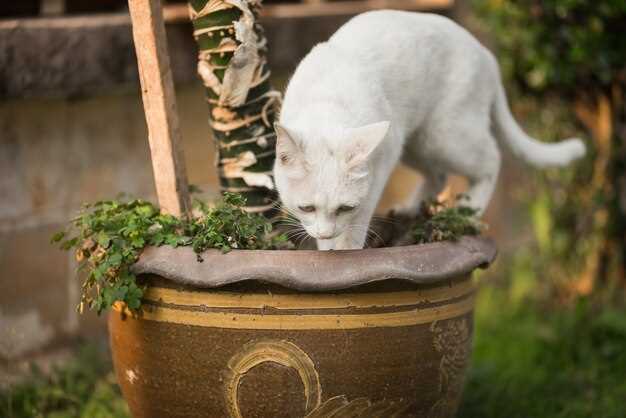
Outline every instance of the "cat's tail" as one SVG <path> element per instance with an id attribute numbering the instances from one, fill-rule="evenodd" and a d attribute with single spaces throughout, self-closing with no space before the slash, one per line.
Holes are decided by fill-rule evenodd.
<path id="1" fill-rule="evenodd" d="M 519 126 L 511 114 L 504 89 L 499 82 L 498 91 L 492 109 L 492 117 L 495 135 L 499 141 L 507 145 L 514 155 L 532 165 L 539 167 L 564 166 L 584 155 L 586 151 L 584 143 L 579 138 L 572 138 L 556 143 L 542 143 L 527 135 Z"/>

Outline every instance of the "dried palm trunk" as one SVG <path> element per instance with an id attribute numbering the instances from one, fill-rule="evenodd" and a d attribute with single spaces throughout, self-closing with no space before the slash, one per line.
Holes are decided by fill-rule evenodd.
<path id="1" fill-rule="evenodd" d="M 575 108 L 577 117 L 591 134 L 595 154 L 592 180 L 583 192 L 584 206 L 595 214 L 591 219 L 595 239 L 591 241 L 585 266 L 580 276 L 574 283 L 572 288 L 579 294 L 588 294 L 598 287 L 599 282 L 605 284 L 615 274 L 616 283 L 626 288 L 626 163 L 626 111 L 623 87 L 615 82 L 609 94 L 602 92 L 592 95 L 578 97 Z M 598 200 L 598 196 L 602 196 L 604 200 Z"/>
<path id="2" fill-rule="evenodd" d="M 275 136 L 273 124 L 281 94 L 272 89 L 269 79 L 270 73 L 266 60 L 267 51 L 266 40 L 261 27 L 256 21 L 261 0 L 189 0 L 189 11 L 199 52 L 198 72 L 206 88 L 206 95 L 210 111 L 209 121 L 216 142 L 218 174 L 222 191 L 239 192 L 247 198 L 247 211 L 268 213 L 273 206 L 275 195 L 271 172 L 275 156 Z"/>

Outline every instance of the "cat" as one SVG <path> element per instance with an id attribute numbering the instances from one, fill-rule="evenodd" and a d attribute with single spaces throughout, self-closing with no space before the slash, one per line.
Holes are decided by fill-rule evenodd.
<path id="1" fill-rule="evenodd" d="M 275 183 L 284 207 L 299 220 L 308 234 L 317 240 L 318 249 L 358 249 L 364 246 L 369 224 L 391 172 L 400 160 L 423 175 L 424 179 L 407 210 L 415 212 L 422 201 L 436 197 L 446 184 L 448 174 L 457 174 L 468 178 L 468 204 L 482 214 L 489 202 L 497 181 L 500 164 L 500 153 L 496 143 L 496 138 L 521 159 L 537 167 L 564 166 L 585 154 L 584 142 L 575 138 L 552 144 L 540 143 L 523 132 L 510 113 L 496 60 L 470 33 L 449 19 L 438 15 L 387 10 L 367 12 L 353 18 L 344 25 L 326 42 L 316 45 L 300 63 L 287 86 L 279 119 L 275 125 L 276 141 Z"/>

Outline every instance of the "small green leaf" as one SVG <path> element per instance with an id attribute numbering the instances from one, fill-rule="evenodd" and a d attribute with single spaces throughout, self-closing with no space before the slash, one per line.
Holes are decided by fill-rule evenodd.
<path id="1" fill-rule="evenodd" d="M 144 217 L 150 217 L 157 213 L 156 209 L 151 205 L 144 205 L 137 207 L 135 210 L 138 214 Z"/>
<path id="2" fill-rule="evenodd" d="M 72 248 L 73 247 L 75 247 L 78 242 L 78 238 L 76 237 L 73 238 L 65 241 L 61 244 L 61 249 L 66 250 L 68 250 Z"/>
<path id="3" fill-rule="evenodd" d="M 56 243 L 61 241 L 65 236 L 65 232 L 64 231 L 60 231 L 56 233 L 51 237 L 51 243 Z"/>
<path id="4" fill-rule="evenodd" d="M 105 232 L 101 231 L 96 235 L 96 240 L 101 247 L 106 248 L 109 246 L 111 239 Z"/>
<path id="5" fill-rule="evenodd" d="M 117 265 L 121 264 L 123 258 L 121 253 L 115 253 L 108 257 L 108 261 L 110 265 Z"/>

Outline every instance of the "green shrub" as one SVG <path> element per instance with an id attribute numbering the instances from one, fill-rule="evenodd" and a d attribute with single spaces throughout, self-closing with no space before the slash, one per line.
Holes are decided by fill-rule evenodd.
<path id="1" fill-rule="evenodd" d="M 557 292 L 572 292 L 572 282 L 590 282 L 586 289 L 606 288 L 607 282 L 625 282 L 626 246 L 622 233 L 626 228 L 626 210 L 622 203 L 626 198 L 626 125 L 626 45 L 623 35 L 626 24 L 626 0 L 473 0 L 479 15 L 488 28 L 500 62 L 504 79 L 509 85 L 518 87 L 524 97 L 514 97 L 513 108 L 534 95 L 534 106 L 526 111 L 528 131 L 533 135 L 548 141 L 577 135 L 586 139 L 587 156 L 568 169 L 547 170 L 535 176 L 543 189 L 530 198 L 530 206 L 539 248 L 534 256 L 538 261 L 538 270 L 562 282 Z M 587 133 L 579 132 L 583 126 Z"/>
<path id="2" fill-rule="evenodd" d="M 626 70 L 626 43 L 623 39 L 623 31 L 626 26 L 626 2 L 619 0 L 515 0 L 479 0 L 475 2 L 481 14 L 489 24 L 498 48 L 498 54 L 505 71 L 527 87 L 536 91 L 557 90 L 575 93 L 587 89 L 608 88 L 622 77 L 621 83 L 625 84 Z"/>

